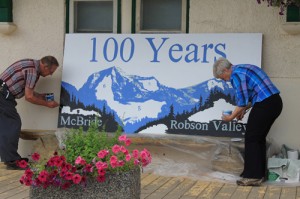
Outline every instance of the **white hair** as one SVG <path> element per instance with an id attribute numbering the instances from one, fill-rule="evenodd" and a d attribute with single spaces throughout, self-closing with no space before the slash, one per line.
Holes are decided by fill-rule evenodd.
<path id="1" fill-rule="evenodd" d="M 213 66 L 213 74 L 215 78 L 219 78 L 219 77 L 223 72 L 225 68 L 228 69 L 230 69 L 232 65 L 226 58 L 222 57 L 221 57 L 216 61 L 215 62 Z"/>

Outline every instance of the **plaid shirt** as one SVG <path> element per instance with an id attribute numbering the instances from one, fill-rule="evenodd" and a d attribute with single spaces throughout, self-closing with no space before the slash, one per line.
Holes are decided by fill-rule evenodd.
<path id="1" fill-rule="evenodd" d="M 270 79 L 263 70 L 256 66 L 248 64 L 242 64 L 240 65 L 236 65 L 232 66 L 232 72 L 230 80 L 236 92 L 236 98 L 237 106 L 242 107 L 246 106 L 250 102 L 252 103 L 252 107 L 256 102 L 260 102 L 274 94 L 281 93 L 271 81 Z"/>
<path id="2" fill-rule="evenodd" d="M 5 82 L 8 87 L 9 90 L 15 98 L 19 99 L 25 95 L 25 87 L 29 88 L 34 89 L 35 86 L 40 76 L 39 67 L 39 60 L 28 59 L 24 59 L 19 61 L 18 61 L 13 64 L 6 69 L 0 76 L 0 80 L 1 79 Z"/>

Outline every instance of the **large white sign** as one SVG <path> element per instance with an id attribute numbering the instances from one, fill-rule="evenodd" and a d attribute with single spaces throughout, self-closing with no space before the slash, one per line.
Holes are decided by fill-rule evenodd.
<path id="1" fill-rule="evenodd" d="M 220 57 L 226 57 L 234 64 L 253 64 L 260 67 L 261 63 L 262 43 L 262 34 L 257 33 L 245 34 L 228 34 L 83 34 L 66 34 L 65 44 L 61 98 L 62 107 L 59 114 L 58 127 L 78 128 L 82 125 L 85 129 L 97 116 L 99 129 L 105 128 L 105 131 L 115 131 L 119 124 L 126 133 L 165 133 L 240 137 L 245 130 L 245 121 L 225 123 L 221 119 L 221 113 L 223 109 L 233 109 L 235 102 L 234 92 L 229 82 L 225 82 L 212 77 L 212 66 L 214 61 Z"/>

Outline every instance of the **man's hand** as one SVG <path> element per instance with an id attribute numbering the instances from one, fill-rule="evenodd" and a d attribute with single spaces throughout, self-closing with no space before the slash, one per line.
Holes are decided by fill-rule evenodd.
<path id="1" fill-rule="evenodd" d="M 59 104 L 55 101 L 47 101 L 47 107 L 51 108 L 55 108 L 59 106 Z"/>
<path id="2" fill-rule="evenodd" d="M 47 94 L 40 94 L 34 91 L 34 90 L 27 87 L 25 87 L 25 99 L 30 102 L 34 104 L 39 105 L 45 106 L 49 108 L 54 108 L 59 106 L 59 104 L 55 101 L 46 101 L 45 96 Z"/>

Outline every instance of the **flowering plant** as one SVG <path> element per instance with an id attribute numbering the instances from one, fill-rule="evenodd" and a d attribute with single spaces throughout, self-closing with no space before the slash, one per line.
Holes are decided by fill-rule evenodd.
<path id="1" fill-rule="evenodd" d="M 106 173 L 123 172 L 128 171 L 137 167 L 145 167 L 150 163 L 152 158 L 150 153 L 147 149 L 139 150 L 135 149 L 130 152 L 127 148 L 131 145 L 131 141 L 127 136 L 117 132 L 113 137 L 108 136 L 108 134 L 103 132 L 98 132 L 95 127 L 91 127 L 87 132 L 83 132 L 81 128 L 78 132 L 70 132 L 66 137 L 65 142 L 65 149 L 59 152 L 62 154 L 55 152 L 51 158 L 42 160 L 37 152 L 31 155 L 33 161 L 27 164 L 27 162 L 23 160 L 19 162 L 19 166 L 26 169 L 20 180 L 21 184 L 28 186 L 34 186 L 46 188 L 50 185 L 64 189 L 68 188 L 74 184 L 79 184 L 86 186 L 88 177 L 93 177 L 100 183 L 105 181 Z"/>
<path id="2" fill-rule="evenodd" d="M 300 5 L 300 0 L 266 0 L 269 7 L 270 6 L 279 6 L 280 10 L 279 13 L 280 15 L 284 15 L 284 12 L 287 7 L 291 5 L 294 5 L 299 7 Z M 265 0 L 257 0 L 257 1 L 260 5 L 262 3 L 260 2 Z"/>

